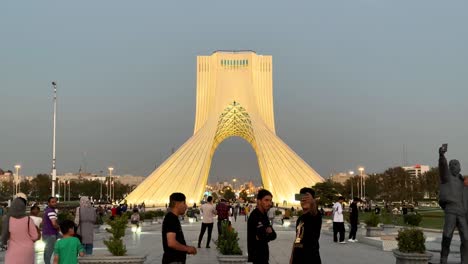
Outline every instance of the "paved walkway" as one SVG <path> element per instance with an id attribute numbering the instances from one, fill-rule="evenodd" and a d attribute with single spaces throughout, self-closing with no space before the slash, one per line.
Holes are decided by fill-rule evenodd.
<path id="1" fill-rule="evenodd" d="M 326 233 L 322 233 L 320 240 L 322 262 L 326 264 L 352 263 L 361 264 L 373 263 L 385 264 L 395 263 L 395 260 L 391 252 L 385 252 L 378 248 L 361 243 L 336 244 L 332 242 L 332 237 Z M 157 264 L 161 262 L 163 252 L 161 238 L 161 224 L 143 225 L 141 233 L 135 233 L 127 229 L 125 240 L 129 254 L 147 255 L 147 259 L 146 263 L 153 263 Z M 270 242 L 270 264 L 284 264 L 289 262 L 291 246 L 295 236 L 295 232 L 294 227 L 283 227 L 276 224 L 274 227 L 278 235 L 275 241 Z M 193 256 L 188 255 L 187 263 L 193 264 L 204 263 L 217 263 L 216 256 L 218 253 L 213 242 L 210 249 L 202 248 L 198 250 L 198 254 Z M 196 247 L 201 224 L 199 223 L 183 223 L 182 226 L 187 243 Z M 239 219 L 233 225 L 239 233 L 241 249 L 247 254 L 246 243 L 247 232 L 245 221 Z M 107 250 L 103 244 L 102 240 L 107 237 L 107 233 L 99 231 L 95 237 L 95 255 L 107 254 Z M 43 263 L 42 252 L 37 254 L 37 263 Z M 213 237 L 217 239 L 217 230 L 215 225 L 213 232 Z M 0 252 L 0 263 L 3 263 L 4 252 Z M 203 239 L 206 239 L 207 233 Z"/>

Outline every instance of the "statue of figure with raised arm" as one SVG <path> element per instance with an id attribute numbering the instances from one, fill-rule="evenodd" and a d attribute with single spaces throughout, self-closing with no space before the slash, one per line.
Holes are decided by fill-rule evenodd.
<path id="1" fill-rule="evenodd" d="M 461 243 L 460 249 L 461 259 L 461 263 L 468 264 L 468 256 L 467 252 L 468 244 L 468 225 L 464 200 L 464 180 L 461 174 L 460 162 L 457 160 L 451 160 L 447 165 L 447 160 L 444 155 L 447 151 L 447 144 L 443 144 L 439 149 L 439 163 L 440 183 L 439 204 L 443 209 L 445 213 L 444 225 L 441 249 L 440 263 L 447 263 L 448 256 L 450 252 L 450 246 L 455 228 L 457 228 L 459 232 Z"/>

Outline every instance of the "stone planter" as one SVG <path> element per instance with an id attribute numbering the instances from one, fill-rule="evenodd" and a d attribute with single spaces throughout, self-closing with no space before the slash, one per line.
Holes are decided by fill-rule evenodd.
<path id="1" fill-rule="evenodd" d="M 223 264 L 246 264 L 248 260 L 248 256 L 242 255 L 225 255 L 219 254 L 217 255 L 218 263 Z"/>
<path id="2" fill-rule="evenodd" d="M 81 257 L 78 259 L 78 263 L 83 264 L 109 264 L 118 263 L 137 264 L 142 264 L 146 261 L 146 256 L 115 256 L 105 255 L 99 256 L 94 255 L 90 256 Z"/>
<path id="3" fill-rule="evenodd" d="M 99 232 L 106 232 L 106 229 L 111 227 L 107 224 L 102 224 L 104 225 L 100 225 L 99 228 Z"/>
<path id="4" fill-rule="evenodd" d="M 367 227 L 366 230 L 366 237 L 380 237 L 382 234 L 382 228 L 380 227 Z"/>
<path id="5" fill-rule="evenodd" d="M 428 263 L 432 256 L 432 254 L 427 252 L 425 253 L 405 253 L 401 252 L 398 250 L 394 250 L 393 253 L 396 259 L 396 264 L 424 264 Z"/>
<path id="6" fill-rule="evenodd" d="M 391 224 L 385 224 L 381 227 L 383 228 L 383 233 L 389 235 L 387 234 L 391 234 L 395 232 L 395 225 Z"/>

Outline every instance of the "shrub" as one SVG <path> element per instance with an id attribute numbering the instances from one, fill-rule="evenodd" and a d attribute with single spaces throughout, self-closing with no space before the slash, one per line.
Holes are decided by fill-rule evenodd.
<path id="1" fill-rule="evenodd" d="M 422 221 L 422 217 L 421 215 L 416 213 L 417 214 L 408 214 L 404 216 L 404 222 L 409 225 L 412 226 L 419 226 L 420 222 Z"/>
<path id="2" fill-rule="evenodd" d="M 69 220 L 74 221 L 74 215 L 69 212 L 68 210 L 63 210 L 65 211 L 60 211 L 57 216 L 57 221 L 58 223 L 62 223 L 65 220 Z"/>
<path id="3" fill-rule="evenodd" d="M 145 219 L 153 219 L 151 218 L 155 217 L 155 211 L 148 211 L 144 213 L 145 215 Z"/>
<path id="4" fill-rule="evenodd" d="M 381 220 L 383 224 L 394 224 L 393 217 L 394 216 L 388 213 L 383 213 L 381 216 Z"/>
<path id="5" fill-rule="evenodd" d="M 380 217 L 377 215 L 373 213 L 365 220 L 366 225 L 369 227 L 377 227 L 380 221 Z"/>
<path id="6" fill-rule="evenodd" d="M 155 217 L 161 218 L 165 216 L 165 212 L 161 210 L 156 210 L 155 213 Z"/>
<path id="7" fill-rule="evenodd" d="M 133 212 L 131 211 L 127 211 L 122 215 L 128 219 L 130 218 Z"/>
<path id="8" fill-rule="evenodd" d="M 111 227 L 106 229 L 107 232 L 111 233 L 111 236 L 109 240 L 104 240 L 104 243 L 107 247 L 110 253 L 115 256 L 122 256 L 126 254 L 126 248 L 124 244 L 122 238 L 125 234 L 125 230 L 127 225 L 128 219 L 125 217 L 115 217 L 114 220 L 108 221 L 109 226 Z"/>
<path id="9" fill-rule="evenodd" d="M 275 213 L 276 216 L 282 215 L 282 211 L 280 210 L 276 210 Z"/>
<path id="10" fill-rule="evenodd" d="M 423 233 L 422 230 L 414 228 L 407 228 L 400 230 L 396 239 L 398 242 L 398 250 L 404 253 L 423 253 L 426 251 L 425 244 L 425 238 Z"/>
<path id="11" fill-rule="evenodd" d="M 238 234 L 228 221 L 223 221 L 222 226 L 222 231 L 220 236 L 219 237 L 217 243 L 216 241 L 217 248 L 221 254 L 226 255 L 242 255 L 242 250 L 241 250 L 238 242 L 239 238 L 238 239 Z"/>

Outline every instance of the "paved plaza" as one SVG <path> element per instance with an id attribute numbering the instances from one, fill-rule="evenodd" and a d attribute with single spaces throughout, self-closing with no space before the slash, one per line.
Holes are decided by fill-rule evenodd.
<path id="1" fill-rule="evenodd" d="M 341 244 L 333 243 L 329 232 L 323 231 L 320 240 L 321 247 L 320 251 L 323 263 L 337 264 L 341 263 L 372 264 L 376 263 L 383 264 L 396 262 L 391 252 L 386 252 L 379 248 L 362 243 L 353 243 Z M 161 238 L 161 224 L 148 224 L 142 227 L 142 233 L 133 233 L 130 228 L 126 231 L 125 241 L 129 254 L 146 255 L 147 259 L 146 263 L 161 263 L 162 256 L 163 252 Z M 295 236 L 294 227 L 283 227 L 279 225 L 274 226 L 278 236 L 275 241 L 270 242 L 270 264 L 284 264 L 289 262 L 291 246 Z M 194 256 L 188 256 L 187 263 L 217 263 L 216 256 L 218 253 L 213 242 L 210 249 L 202 248 L 198 250 L 198 254 Z M 183 222 L 182 226 L 187 243 L 196 247 L 201 224 L 200 222 L 193 223 Z M 233 224 L 239 234 L 241 247 L 245 254 L 247 253 L 246 242 L 247 232 L 246 223 L 243 218 L 239 218 Z M 106 254 L 107 250 L 102 241 L 108 236 L 106 232 L 100 230 L 95 237 L 95 248 L 94 255 Z M 37 263 L 43 263 L 42 252 L 37 254 Z M 217 230 L 215 225 L 213 232 L 213 237 L 217 239 Z M 0 252 L 0 263 L 3 263 L 4 252 Z M 207 233 L 203 239 L 206 239 Z"/>

